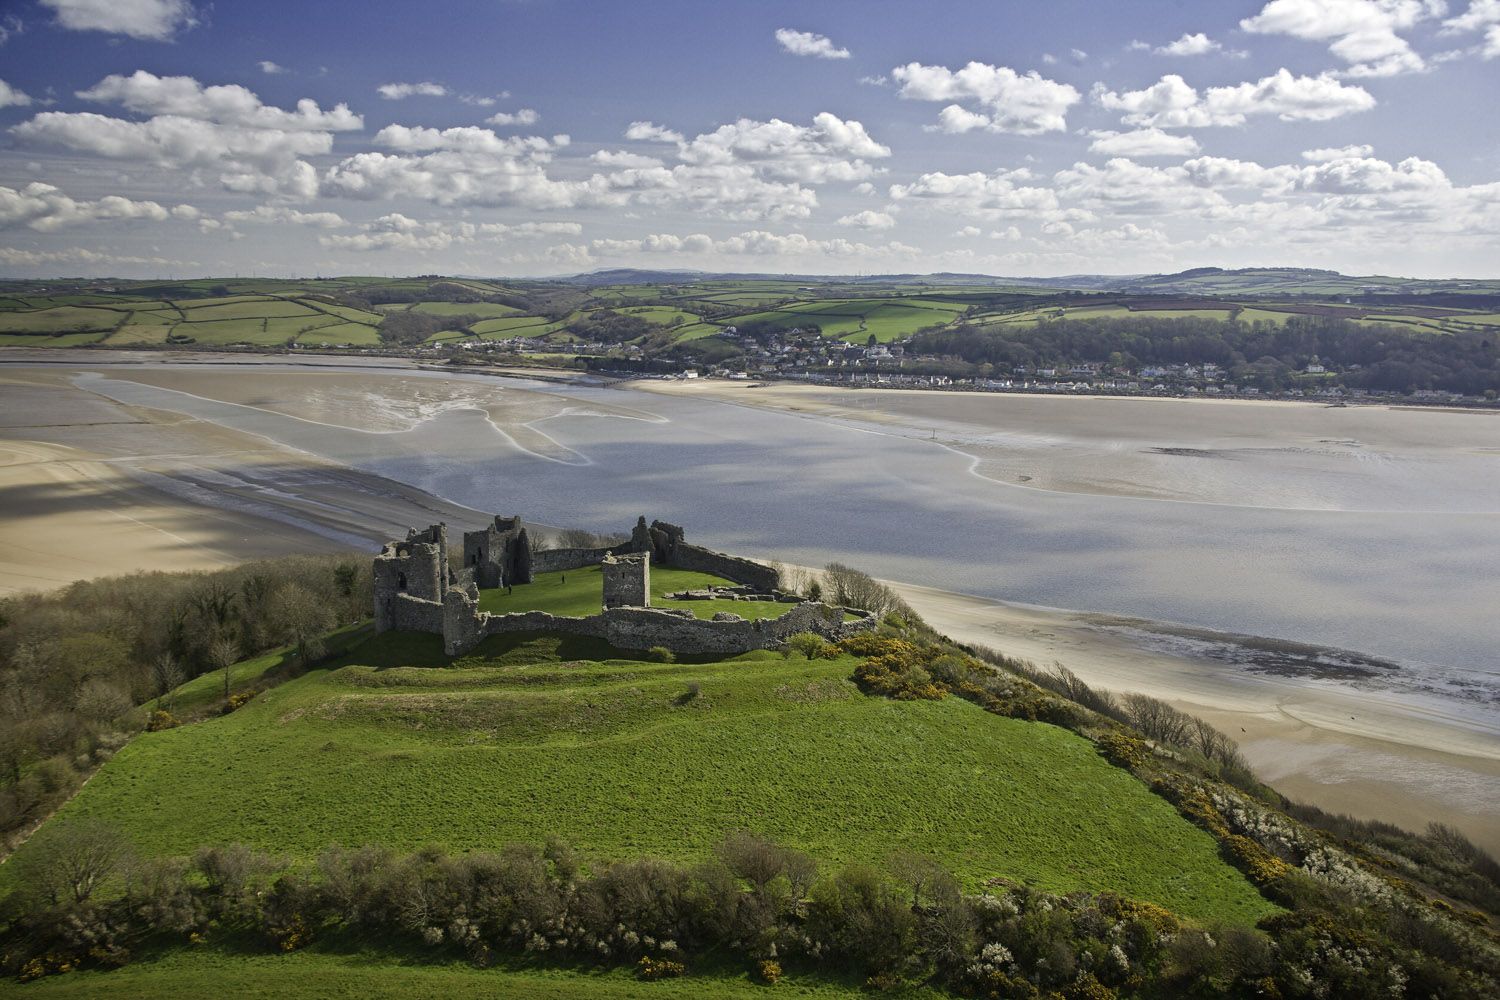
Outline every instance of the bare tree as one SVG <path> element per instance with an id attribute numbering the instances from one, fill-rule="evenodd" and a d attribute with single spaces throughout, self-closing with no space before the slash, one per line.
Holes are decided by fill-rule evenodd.
<path id="1" fill-rule="evenodd" d="M 333 627 L 334 617 L 326 603 L 300 584 L 288 583 L 277 590 L 269 600 L 268 614 L 270 630 L 283 641 L 296 647 L 299 666 L 304 668 L 310 665 L 311 659 L 322 654 L 324 634 Z"/>
<path id="2" fill-rule="evenodd" d="M 240 649 L 239 644 L 227 635 L 221 635 L 210 643 L 207 653 L 210 664 L 216 669 L 222 671 L 224 699 L 228 700 L 231 693 L 231 668 L 240 658 Z"/>
<path id="3" fill-rule="evenodd" d="M 162 652 L 152 659 L 151 666 L 152 679 L 157 691 L 158 707 L 166 700 L 173 690 L 184 682 L 185 676 L 179 661 L 169 652 Z"/>
<path id="4" fill-rule="evenodd" d="M 25 871 L 31 888 L 54 905 L 70 902 L 80 903 L 88 899 L 99 885 L 115 872 L 126 853 L 127 844 L 114 828 L 90 821 L 64 821 L 53 825 L 48 836 L 42 838 L 27 860 Z"/>

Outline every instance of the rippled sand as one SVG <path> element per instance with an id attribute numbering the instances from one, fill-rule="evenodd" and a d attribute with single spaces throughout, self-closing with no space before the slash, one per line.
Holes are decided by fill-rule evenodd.
<path id="1" fill-rule="evenodd" d="M 704 398 L 880 427 L 889 433 L 940 441 L 975 458 L 974 473 L 1009 485 L 1064 492 L 1318 510 L 1491 512 L 1500 510 L 1500 412 L 1328 405 L 1310 403 L 1161 399 L 877 389 L 843 389 L 782 383 L 754 386 L 741 382 L 691 380 L 637 383 L 647 391 Z"/>

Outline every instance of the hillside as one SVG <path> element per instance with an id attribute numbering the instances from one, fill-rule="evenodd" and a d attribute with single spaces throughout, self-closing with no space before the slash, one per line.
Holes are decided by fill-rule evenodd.
<path id="1" fill-rule="evenodd" d="M 137 738 L 100 771 L 61 816 L 106 821 L 147 855 L 183 855 L 205 844 L 236 842 L 309 859 L 328 845 L 374 843 L 406 851 L 433 844 L 455 853 L 559 836 L 595 862 L 647 855 L 682 861 L 702 860 L 726 832 L 746 829 L 807 852 L 824 866 L 881 861 L 897 850 L 929 854 L 974 888 L 996 875 L 1054 892 L 1110 890 L 1158 904 L 1194 920 L 1251 923 L 1275 909 L 1219 857 L 1213 840 L 1125 772 L 1104 762 L 1086 740 L 1054 726 L 996 717 L 960 700 L 901 702 L 863 696 L 849 680 L 855 659 L 806 660 L 762 653 L 708 664 L 659 664 L 609 658 L 611 651 L 555 637 L 508 645 L 494 640 L 447 670 L 435 636 L 388 634 L 362 644 L 335 664 L 266 692 L 235 714 Z M 46 827 L 17 858 L 46 844 Z"/>

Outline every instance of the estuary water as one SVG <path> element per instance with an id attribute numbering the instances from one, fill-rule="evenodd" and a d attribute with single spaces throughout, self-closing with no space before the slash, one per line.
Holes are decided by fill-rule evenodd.
<path id="1" fill-rule="evenodd" d="M 187 414 L 423 489 L 476 510 L 517 513 L 545 523 L 625 531 L 640 514 L 685 525 L 690 539 L 713 547 L 809 565 L 842 560 L 879 576 L 1016 603 L 1090 611 L 1353 650 L 1387 661 L 1372 668 L 1368 681 L 1417 698 L 1440 698 L 1485 728 L 1496 726 L 1500 707 L 1500 475 L 1490 505 L 1482 502 L 1489 484 L 1480 479 L 1462 504 L 1446 503 L 1438 480 L 1430 497 L 1405 497 L 1401 509 L 1306 509 L 1038 490 L 985 476 L 981 457 L 951 444 L 856 421 L 813 418 L 691 397 L 478 376 L 402 372 L 402 379 L 431 378 L 546 398 L 550 415 L 509 428 L 483 407 L 461 403 L 428 408 L 401 429 L 366 430 L 356 409 L 334 421 L 138 382 L 102 366 L 74 378 L 79 386 L 122 402 Z M 1334 480 L 1346 473 L 1309 458 L 1286 493 L 1301 496 L 1319 475 Z M 255 380 L 268 398 L 301 391 L 278 383 L 278 371 L 262 365 L 234 377 Z M 383 374 L 363 369 L 371 410 L 385 407 Z M 1498 462 L 1489 457 L 1478 467 L 1490 476 Z M 1257 495 L 1276 495 L 1270 482 Z"/>

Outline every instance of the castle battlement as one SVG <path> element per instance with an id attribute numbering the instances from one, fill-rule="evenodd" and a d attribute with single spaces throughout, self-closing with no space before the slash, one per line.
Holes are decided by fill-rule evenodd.
<path id="1" fill-rule="evenodd" d="M 730 655 L 781 645 L 789 636 L 810 631 L 834 640 L 874 627 L 875 619 L 866 613 L 793 598 L 777 592 L 777 571 L 755 561 L 689 545 L 682 527 L 640 518 L 628 542 L 613 547 L 533 550 L 521 517 L 497 517 L 491 527 L 464 534 L 463 570 L 457 574 L 450 568 L 445 525 L 439 524 L 385 545 L 374 561 L 374 596 L 376 631 L 399 630 L 441 634 L 447 655 L 464 654 L 488 636 L 513 632 L 551 632 L 600 638 L 621 649 L 646 650 L 661 646 L 683 655 L 706 654 Z M 684 609 L 650 607 L 650 566 L 654 563 L 722 576 L 766 598 L 785 602 L 789 609 L 778 618 L 750 620 L 722 612 L 703 620 Z M 562 572 L 597 565 L 603 570 L 600 614 L 572 618 L 536 611 L 496 615 L 478 610 L 480 588 L 530 584 L 533 572 Z"/>

